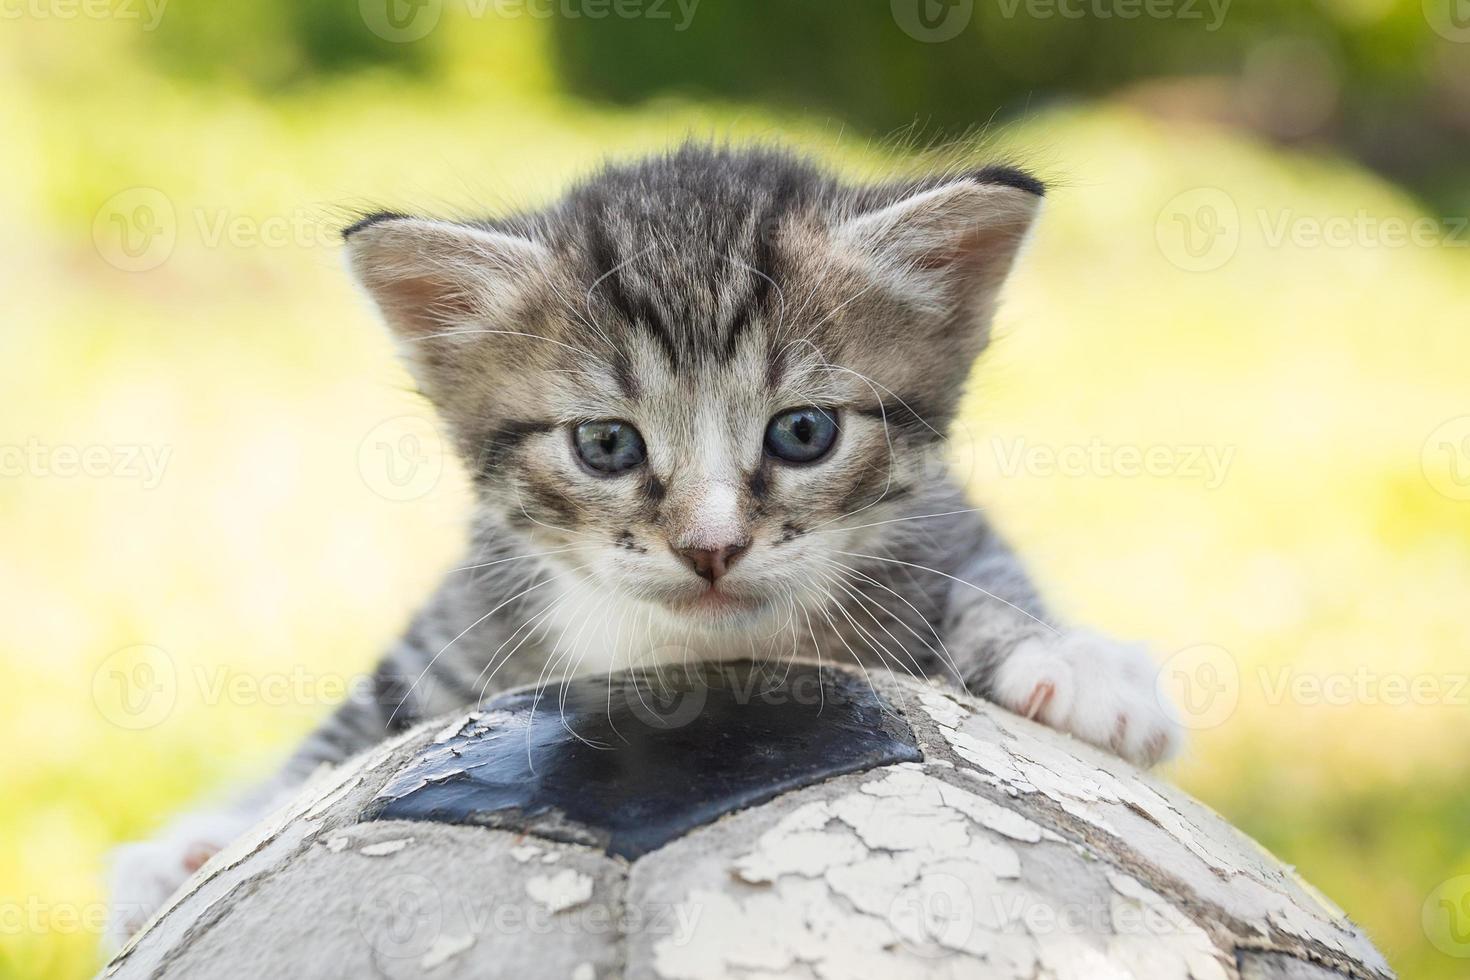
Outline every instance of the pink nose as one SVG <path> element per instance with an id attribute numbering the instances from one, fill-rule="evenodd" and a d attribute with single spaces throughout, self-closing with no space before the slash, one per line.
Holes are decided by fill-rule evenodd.
<path id="1" fill-rule="evenodd" d="M 712 583 L 727 573 L 730 567 L 749 547 L 749 540 L 741 543 L 717 548 L 690 548 L 676 549 L 677 554 L 687 563 L 696 574 Z"/>

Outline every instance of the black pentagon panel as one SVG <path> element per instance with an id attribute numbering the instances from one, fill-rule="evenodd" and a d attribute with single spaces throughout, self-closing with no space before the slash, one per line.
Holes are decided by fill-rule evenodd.
<path id="1" fill-rule="evenodd" d="M 428 821 L 489 826 L 601 847 L 611 854 L 633 859 L 730 812 L 837 775 L 922 758 L 908 725 L 860 676 L 804 664 L 776 665 L 735 662 L 586 677 L 540 691 L 514 691 L 495 699 L 463 725 L 428 744 L 374 799 L 363 819 Z"/>

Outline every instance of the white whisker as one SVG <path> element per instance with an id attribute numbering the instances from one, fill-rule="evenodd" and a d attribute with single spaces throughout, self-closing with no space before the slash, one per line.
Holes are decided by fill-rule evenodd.
<path id="1" fill-rule="evenodd" d="M 943 653 L 943 658 L 963 690 L 968 691 L 968 686 L 954 656 L 944 643 L 939 633 L 928 619 L 911 601 L 895 590 L 873 577 L 854 567 L 827 557 L 822 560 L 889 593 L 909 607 L 928 628 L 939 648 Z M 928 641 L 922 637 L 902 619 L 877 600 L 870 597 L 862 597 L 886 612 L 917 639 L 929 646 Z"/>
<path id="2" fill-rule="evenodd" d="M 1055 634 L 1060 636 L 1060 631 L 1021 607 L 970 582 L 945 572 L 919 564 L 878 556 L 840 551 L 835 551 L 836 554 L 894 564 L 929 572 L 970 588 L 1015 610 Z"/>
<path id="3" fill-rule="evenodd" d="M 541 558 L 581 550 L 585 550 L 589 547 L 585 545 L 574 545 L 568 547 L 542 552 L 516 555 L 487 562 L 458 567 L 448 570 L 447 574 L 469 571 L 506 563 L 533 558 Z"/>
<path id="4" fill-rule="evenodd" d="M 390 715 L 388 721 L 390 725 L 398 712 L 440 656 L 449 649 L 452 645 L 503 607 L 528 593 L 575 572 L 590 567 L 590 563 L 548 578 L 529 587 L 504 600 L 466 627 L 434 655 L 400 699 L 398 704 Z"/>
<path id="5" fill-rule="evenodd" d="M 852 531 L 898 523 L 921 520 L 933 519 L 982 512 L 983 508 L 976 507 L 931 514 L 917 515 L 896 518 L 864 524 L 837 527 L 826 530 L 808 529 L 806 533 L 832 533 L 842 531 Z"/>

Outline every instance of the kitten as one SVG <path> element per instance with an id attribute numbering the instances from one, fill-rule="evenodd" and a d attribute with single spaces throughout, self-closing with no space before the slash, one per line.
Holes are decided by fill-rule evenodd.
<path id="1" fill-rule="evenodd" d="M 226 812 L 186 818 L 154 842 L 123 848 L 115 867 L 113 940 L 123 939 L 202 862 L 322 763 L 334 764 L 423 719 L 464 708 L 508 686 L 683 657 L 847 657 L 872 668 L 934 675 L 1145 765 L 1176 750 L 1178 727 L 1154 693 L 1154 670 L 1144 651 L 1052 620 L 1016 558 L 942 468 L 943 441 L 973 362 L 985 347 L 998 292 L 1042 202 L 1042 184 L 1004 166 L 852 187 L 785 152 L 690 147 L 603 171 L 543 211 L 458 223 L 382 212 L 344 231 L 352 273 L 380 310 L 471 473 L 478 503 L 464 569 L 454 569 L 376 669 L 371 695 L 346 703 L 299 751 L 276 782 Z"/>

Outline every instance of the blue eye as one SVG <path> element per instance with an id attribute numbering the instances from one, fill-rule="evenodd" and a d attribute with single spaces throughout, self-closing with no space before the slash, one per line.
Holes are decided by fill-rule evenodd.
<path id="1" fill-rule="evenodd" d="M 826 454 L 836 441 L 838 430 L 835 412 L 809 406 L 791 409 L 779 413 L 770 420 L 765 436 L 765 448 L 770 455 L 785 461 L 796 463 L 813 462 Z"/>
<path id="2" fill-rule="evenodd" d="M 577 453 L 586 465 L 598 473 L 613 475 L 628 471 L 643 462 L 646 457 L 646 448 L 641 436 L 634 426 L 622 420 L 583 422 L 574 428 L 573 439 Z"/>

